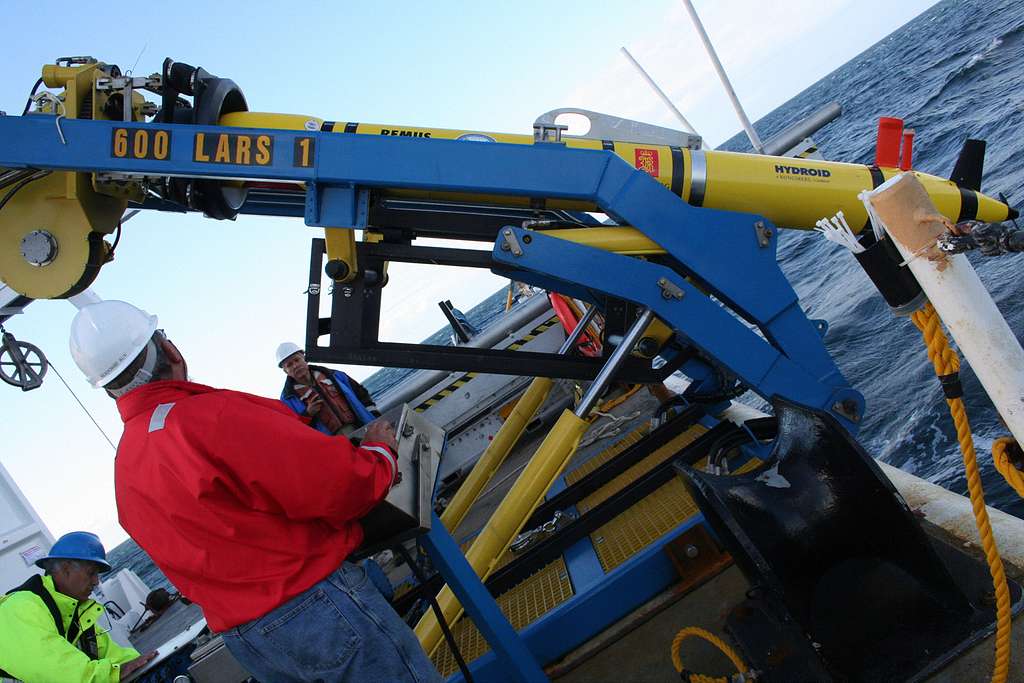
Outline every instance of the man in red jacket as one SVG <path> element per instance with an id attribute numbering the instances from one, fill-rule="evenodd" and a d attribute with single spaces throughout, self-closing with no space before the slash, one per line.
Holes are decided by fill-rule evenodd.
<path id="1" fill-rule="evenodd" d="M 373 586 L 363 569 L 345 560 L 364 538 L 359 520 L 385 497 L 398 474 L 393 427 L 381 419 L 368 426 L 361 448 L 310 429 L 279 401 L 188 382 L 186 360 L 157 327 L 157 318 L 121 301 L 105 301 L 82 307 L 72 323 L 71 350 L 76 363 L 92 383 L 114 397 L 125 425 L 115 464 L 115 488 L 120 523 L 180 591 L 201 605 L 211 629 L 221 633 L 232 654 L 260 681 L 440 681 L 414 635 Z"/>

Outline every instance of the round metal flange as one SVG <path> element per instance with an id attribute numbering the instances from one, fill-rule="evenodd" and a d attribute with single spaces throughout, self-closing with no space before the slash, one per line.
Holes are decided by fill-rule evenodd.
<path id="1" fill-rule="evenodd" d="M 57 255 L 58 249 L 58 244 L 54 235 L 46 230 L 39 229 L 31 231 L 21 239 L 20 249 L 22 257 L 30 264 L 37 267 L 45 266 L 53 262 Z"/>

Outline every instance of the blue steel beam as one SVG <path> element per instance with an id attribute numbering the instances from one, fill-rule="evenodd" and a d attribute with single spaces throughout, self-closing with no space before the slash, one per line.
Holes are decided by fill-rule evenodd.
<path id="1" fill-rule="evenodd" d="M 540 273 L 545 280 L 563 280 L 648 307 L 664 322 L 687 337 L 693 344 L 719 360 L 756 391 L 767 398 L 774 396 L 791 397 L 798 402 L 833 412 L 833 404 L 849 399 L 863 403 L 860 395 L 847 387 L 833 387 L 822 382 L 775 347 L 765 342 L 754 332 L 671 269 L 661 265 L 615 254 L 514 227 L 512 232 L 519 245 L 519 253 L 503 249 L 500 236 L 492 255 L 495 261 L 514 274 L 514 278 L 530 283 L 534 273 Z M 660 282 L 668 281 L 684 294 L 680 298 L 666 298 Z M 857 425 L 837 415 L 852 432 L 856 432 Z M 820 337 L 815 333 L 809 340 L 821 347 Z"/>
<path id="2" fill-rule="evenodd" d="M 750 383 L 756 377 L 771 379 L 776 364 L 784 367 L 783 376 L 797 369 L 820 388 L 790 392 L 777 380 L 768 391 L 806 403 L 808 395 L 827 390 L 843 394 L 847 385 L 799 305 L 794 291 L 779 269 L 775 256 L 777 230 L 765 219 L 746 214 L 690 207 L 652 178 L 608 151 L 571 149 L 557 144 L 523 145 L 263 129 L 137 124 L 103 121 L 63 120 L 61 124 L 66 144 L 61 143 L 53 116 L 33 115 L 22 117 L 0 117 L 0 167 L 25 167 L 169 176 L 258 179 L 307 183 L 306 223 L 359 226 L 365 218 L 365 188 L 387 188 L 577 200 L 592 203 L 623 223 L 633 225 L 667 250 L 694 281 L 759 328 L 768 342 L 718 320 L 718 331 L 740 336 L 716 341 L 689 328 L 686 334 L 702 336 L 704 349 L 721 360 Z M 254 141 L 266 137 L 264 164 L 210 161 L 211 151 L 197 154 L 201 141 L 224 135 L 249 135 Z M 116 130 L 127 128 L 129 139 L 143 131 L 169 133 L 166 159 L 115 157 Z M 562 262 L 553 272 L 569 291 L 579 291 L 578 281 L 565 276 Z M 298 151 L 305 140 L 309 145 L 309 165 L 300 164 Z M 758 238 L 757 221 L 769 231 Z M 861 409 L 860 395 L 848 394 Z M 740 372 L 730 362 L 739 362 L 746 372 Z M 816 399 L 812 405 L 832 409 Z M 690 288 L 695 298 L 705 296 Z"/>
<path id="3" fill-rule="evenodd" d="M 435 514 L 432 519 L 432 529 L 420 539 L 436 567 L 501 662 L 502 674 L 500 678 L 480 680 L 513 680 L 525 683 L 542 683 L 548 680 L 531 652 L 510 624 L 487 589 L 464 557 L 459 547 Z"/>
<path id="4" fill-rule="evenodd" d="M 664 548 L 667 544 L 694 526 L 703 522 L 703 515 L 696 514 L 678 525 L 609 573 L 605 574 L 600 582 L 575 595 L 522 630 L 519 635 L 537 659 L 545 664 L 555 661 L 679 581 L 679 574 Z M 500 658 L 491 652 L 468 664 L 475 679 L 482 681 L 500 681 L 506 679 Z M 461 674 L 453 674 L 448 683 L 457 683 L 463 680 Z"/>
<path id="5" fill-rule="evenodd" d="M 675 272 L 662 266 L 535 235 L 521 260 L 496 250 L 496 258 L 504 267 L 565 284 L 565 291 L 601 291 L 651 307 L 660 317 L 733 370 L 764 395 L 776 394 L 830 410 L 834 400 L 860 397 L 847 386 L 798 304 L 796 296 L 776 263 L 777 230 L 766 220 L 752 215 L 690 207 L 650 177 L 608 151 L 570 149 L 555 144 L 517 145 L 296 131 L 64 120 L 59 124 L 67 144 L 61 142 L 53 116 L 0 117 L 0 166 L 166 176 L 266 180 L 303 183 L 307 186 L 305 213 L 307 224 L 321 224 L 344 219 L 354 226 L 365 218 L 365 189 L 384 188 L 574 200 L 591 203 L 624 224 L 633 225 L 668 251 L 696 283 L 761 328 L 766 342 Z M 595 586 L 523 631 L 534 653 L 544 662 L 561 654 L 556 645 L 588 639 L 595 624 L 610 623 L 669 584 L 676 576 L 660 548 L 699 518 L 694 518 L 653 544 Z M 524 680 L 543 680 L 543 674 L 447 534 L 437 531 L 424 540 L 442 574 L 496 651 L 474 668 L 503 679 L 514 671 Z M 226 135 L 267 136 L 265 163 L 234 163 L 230 154 L 222 162 L 195 154 L 199 137 Z M 119 129 L 170 133 L 164 159 L 115 156 L 115 133 Z M 664 300 L 656 283 L 663 276 L 686 293 L 681 300 Z M 306 140 L 312 153 L 308 164 L 297 163 L 297 151 Z M 769 231 L 758 238 L 757 221 Z M 516 231 L 522 246 L 526 233 Z"/>
<path id="6" fill-rule="evenodd" d="M 520 145 L 432 139 L 277 130 L 173 125 L 126 124 L 106 121 L 63 120 L 61 124 L 67 144 L 61 144 L 51 116 L 0 117 L 0 167 L 23 167 L 197 177 L 236 178 L 306 182 L 332 187 L 356 186 L 481 194 L 571 199 L 593 203 L 644 232 L 679 259 L 687 268 L 756 320 L 768 323 L 797 300 L 775 261 L 774 247 L 758 249 L 753 224 L 757 216 L 691 207 L 644 173 L 607 151 L 574 149 L 555 144 Z M 200 162 L 193 159 L 199 135 L 208 141 L 221 134 L 271 137 L 272 158 L 267 165 Z M 171 132 L 167 160 L 117 158 L 112 155 L 113 133 L 118 128 L 153 131 L 161 129 Z M 310 139 L 315 145 L 312 167 L 295 166 L 297 140 Z M 307 209 L 307 215 L 323 212 L 323 205 L 338 201 L 321 195 L 311 197 L 318 206 Z M 743 225 L 744 240 L 720 231 L 727 223 Z M 776 297 L 762 297 L 761 285 L 771 287 Z"/>

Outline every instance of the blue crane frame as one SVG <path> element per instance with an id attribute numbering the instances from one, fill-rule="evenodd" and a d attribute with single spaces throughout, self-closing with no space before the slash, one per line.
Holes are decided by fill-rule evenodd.
<path id="1" fill-rule="evenodd" d="M 854 434 L 864 407 L 863 397 L 849 386 L 823 345 L 819 331 L 800 309 L 796 295 L 776 262 L 778 231 L 766 218 L 743 213 L 691 207 L 644 172 L 636 170 L 610 151 L 571 149 L 553 142 L 524 145 L 282 130 L 70 120 L 60 121 L 61 137 L 51 115 L 0 118 L 0 166 L 135 175 L 306 182 L 305 222 L 312 226 L 362 228 L 367 226 L 369 190 L 384 188 L 589 201 L 622 225 L 632 225 L 667 251 L 680 270 L 512 227 L 517 249 L 502 249 L 505 239 L 500 233 L 493 252 L 496 273 L 596 301 L 598 291 L 650 308 L 678 334 L 735 373 L 765 399 L 775 396 L 831 412 Z M 588 593 L 588 600 L 572 600 L 564 615 L 609 611 L 599 605 L 610 593 L 638 605 L 669 584 L 672 571 L 659 556 L 663 543 L 701 520 L 699 514 L 671 531 Z M 224 163 L 196 160 L 198 136 L 241 135 L 268 136 L 270 154 L 266 165 Z M 442 527 L 434 526 L 432 547 L 445 579 L 474 603 L 466 608 L 473 615 L 494 615 L 497 607 L 490 595 L 480 596 L 479 580 L 453 558 L 442 558 L 440 549 L 453 547 Z M 115 130 L 168 131 L 168 147 L 164 160 L 113 155 Z M 536 665 L 519 667 L 507 653 L 521 651 L 517 643 L 495 643 L 494 650 L 522 680 L 536 680 Z M 543 661 L 551 658 L 550 643 L 534 653 Z M 682 296 L 665 296 L 667 280 Z M 498 628 L 493 637 L 507 640 L 509 629 Z M 300 144 L 311 154 L 298 164 Z M 561 614 L 549 613 L 544 623 L 560 621 Z M 578 557 L 584 550 L 574 546 L 569 552 Z"/>
<path id="2" fill-rule="evenodd" d="M 833 413 L 852 432 L 863 409 L 863 396 L 850 388 L 822 343 L 818 330 L 799 307 L 797 296 L 776 262 L 778 232 L 766 218 L 743 213 L 691 207 L 650 177 L 608 151 L 573 149 L 554 143 L 525 145 L 297 131 L 70 120 L 61 121 L 63 141 L 49 115 L 0 118 L 0 167 L 53 169 L 158 176 L 292 181 L 307 183 L 305 221 L 310 226 L 366 227 L 369 189 L 385 188 L 588 201 L 621 223 L 635 227 L 665 249 L 681 267 L 683 275 L 667 268 L 537 235 L 531 237 L 544 246 L 518 258 L 495 247 L 496 269 L 539 284 L 557 283 L 562 290 L 592 298 L 589 292 L 614 290 L 618 297 L 652 308 L 681 335 L 737 374 L 751 389 L 768 399 L 775 395 Z M 265 166 L 194 160 L 197 140 L 222 135 L 268 136 L 271 154 Z M 166 160 L 113 156 L 115 130 L 165 130 L 170 134 Z M 663 299 L 656 282 L 664 276 L 686 293 L 680 300 Z M 299 165 L 297 154 L 302 139 L 308 140 L 309 165 Z M 733 316 L 707 295 L 731 308 Z M 638 281 L 618 276 L 629 271 Z M 610 270 L 588 267 L 599 262 Z"/>

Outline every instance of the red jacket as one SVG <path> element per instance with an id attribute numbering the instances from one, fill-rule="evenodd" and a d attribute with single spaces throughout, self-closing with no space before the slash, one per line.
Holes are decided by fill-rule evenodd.
<path id="1" fill-rule="evenodd" d="M 314 585 L 336 569 L 364 538 L 358 520 L 383 499 L 393 483 L 396 470 L 395 455 L 383 444 L 365 444 L 357 449 L 344 437 L 329 437 L 305 425 L 280 401 L 188 382 L 162 381 L 141 386 L 117 400 L 125 427 L 115 462 L 115 489 L 120 522 L 180 592 L 201 605 L 211 628 L 218 632 L 257 618 Z"/>

